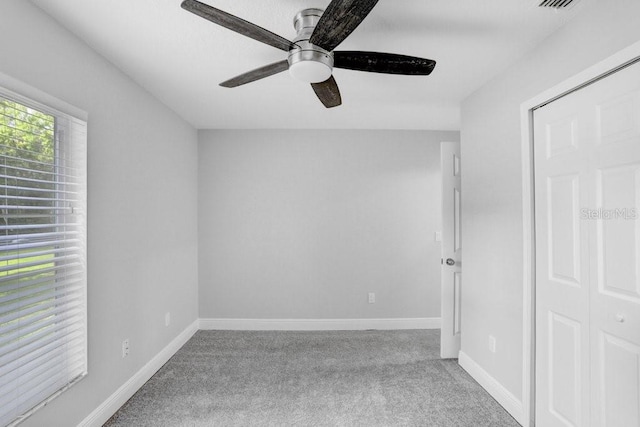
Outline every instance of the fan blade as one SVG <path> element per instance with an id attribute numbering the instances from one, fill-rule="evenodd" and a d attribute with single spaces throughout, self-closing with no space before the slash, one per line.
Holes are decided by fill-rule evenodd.
<path id="1" fill-rule="evenodd" d="M 315 28 L 309 42 L 318 46 L 330 52 L 335 48 L 354 31 L 357 26 L 362 22 L 377 3 L 379 0 L 333 0 L 328 6 Z"/>
<path id="2" fill-rule="evenodd" d="M 239 86 L 258 80 L 262 79 L 281 72 L 286 71 L 289 67 L 288 61 L 284 60 L 261 67 L 235 77 L 219 84 L 221 86 L 231 88 Z"/>
<path id="3" fill-rule="evenodd" d="M 328 80 L 320 83 L 312 83 L 311 85 L 314 91 L 320 100 L 326 108 L 331 108 L 336 107 L 342 104 L 340 92 L 336 82 L 332 75 Z"/>
<path id="4" fill-rule="evenodd" d="M 336 51 L 334 54 L 334 67 L 339 68 L 370 72 L 407 75 L 429 75 L 434 69 L 436 62 L 432 60 L 402 55 L 374 52 L 348 51 Z"/>
<path id="5" fill-rule="evenodd" d="M 286 39 L 254 24 L 230 14 L 195 0 L 184 0 L 181 5 L 182 8 L 214 23 L 253 39 L 285 51 L 289 51 L 292 47 L 293 43 Z"/>

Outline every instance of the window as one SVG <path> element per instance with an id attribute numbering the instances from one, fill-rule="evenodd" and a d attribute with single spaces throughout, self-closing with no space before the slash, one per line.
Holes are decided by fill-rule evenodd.
<path id="1" fill-rule="evenodd" d="M 16 424 L 87 374 L 86 257 L 86 123 L 42 105 L 0 89 L 0 425 Z"/>

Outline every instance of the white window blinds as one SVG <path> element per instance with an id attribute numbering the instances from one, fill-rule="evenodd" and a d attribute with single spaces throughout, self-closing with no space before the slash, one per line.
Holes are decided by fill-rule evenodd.
<path id="1" fill-rule="evenodd" d="M 0 425 L 15 424 L 84 376 L 87 372 L 86 267 L 86 123 L 20 97 L 0 91 Z"/>

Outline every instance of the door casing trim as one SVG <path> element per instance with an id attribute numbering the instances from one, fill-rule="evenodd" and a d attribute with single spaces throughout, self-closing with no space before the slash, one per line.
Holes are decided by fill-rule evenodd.
<path id="1" fill-rule="evenodd" d="M 533 147 L 533 114 L 534 110 L 610 75 L 630 65 L 640 61 L 640 41 L 639 41 L 557 85 L 521 104 L 522 179 L 523 186 L 523 361 L 522 400 L 524 427 L 531 427 L 535 425 L 535 267 L 535 215 Z"/>

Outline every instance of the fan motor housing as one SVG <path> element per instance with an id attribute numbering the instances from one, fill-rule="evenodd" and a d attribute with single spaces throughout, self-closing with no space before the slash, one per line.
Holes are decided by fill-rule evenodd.
<path id="1" fill-rule="evenodd" d="M 332 52 L 327 51 L 309 42 L 314 30 L 324 11 L 321 9 L 311 8 L 300 11 L 294 18 L 294 26 L 298 36 L 293 40 L 294 46 L 289 52 L 288 60 L 289 64 L 289 71 L 292 76 L 299 80 L 311 83 L 318 83 L 326 81 L 331 76 L 334 64 L 334 60 Z"/>

